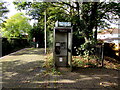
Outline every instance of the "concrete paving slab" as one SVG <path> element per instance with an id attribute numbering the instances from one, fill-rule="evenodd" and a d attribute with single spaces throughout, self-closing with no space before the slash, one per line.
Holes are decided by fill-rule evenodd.
<path id="1" fill-rule="evenodd" d="M 4 89 L 7 88 L 23 88 L 23 89 L 27 88 L 31 89 L 30 88 L 34 90 L 35 89 L 52 89 L 68 90 L 66 89 L 73 90 L 110 90 L 108 89 L 115 90 L 120 89 L 118 86 L 119 86 L 119 74 L 120 70 L 109 69 L 101 68 L 84 68 L 86 69 L 81 68 L 73 69 L 73 72 L 70 72 L 69 69 L 60 68 L 64 71 L 60 73 L 63 73 L 60 75 L 53 75 L 52 73 L 46 74 L 40 74 L 46 69 L 42 68 L 43 63 L 46 61 L 46 57 L 44 54 L 44 49 L 36 48 L 27 48 L 18 52 L 8 55 L 3 58 L 0 59 L 0 63 L 2 63 L 2 86 Z"/>

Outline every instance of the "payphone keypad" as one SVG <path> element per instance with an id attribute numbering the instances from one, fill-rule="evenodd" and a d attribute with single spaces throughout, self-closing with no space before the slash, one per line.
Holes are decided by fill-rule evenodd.
<path id="1" fill-rule="evenodd" d="M 61 42 L 61 49 L 65 49 L 66 45 L 66 43 L 65 42 Z"/>
<path id="2" fill-rule="evenodd" d="M 57 42 L 55 45 L 55 50 L 56 54 L 60 54 L 60 42 Z"/>
<path id="3" fill-rule="evenodd" d="M 57 55 L 65 53 L 64 51 L 66 50 L 66 42 L 56 42 L 55 46 L 55 50 L 56 54 L 59 54 Z"/>

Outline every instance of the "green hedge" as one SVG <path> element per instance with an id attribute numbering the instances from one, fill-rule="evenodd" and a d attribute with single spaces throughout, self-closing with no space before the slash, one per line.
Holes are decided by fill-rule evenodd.
<path id="1" fill-rule="evenodd" d="M 6 39 L 8 38 L 2 38 L 2 56 L 6 55 L 13 52 L 21 49 L 29 46 L 29 41 L 28 43 L 27 39 L 18 39 L 14 38 L 9 40 Z"/>

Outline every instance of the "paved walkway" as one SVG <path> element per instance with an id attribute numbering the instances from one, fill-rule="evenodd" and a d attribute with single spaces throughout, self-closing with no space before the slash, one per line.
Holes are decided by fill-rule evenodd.
<path id="1" fill-rule="evenodd" d="M 65 68 L 61 68 L 62 74 L 63 75 L 58 75 L 46 74 L 40 73 L 44 71 L 43 67 L 42 69 L 42 65 L 45 61 L 44 49 L 39 49 L 27 48 L 15 53 L 11 54 L 3 57 L 3 58 L 0 59 L 0 61 L 2 64 L 2 87 L 5 88 L 50 88 L 54 89 L 58 88 L 64 90 L 62 89 L 75 90 L 82 90 L 80 89 L 87 90 L 94 90 L 92 89 L 99 90 L 109 90 L 107 89 L 115 90 L 120 90 L 120 88 L 118 89 L 119 83 L 120 83 L 118 79 L 120 75 L 118 74 L 119 70 L 105 69 L 97 69 L 93 68 L 89 69 L 74 69 L 73 72 L 68 71 L 66 70 L 65 72 Z"/>

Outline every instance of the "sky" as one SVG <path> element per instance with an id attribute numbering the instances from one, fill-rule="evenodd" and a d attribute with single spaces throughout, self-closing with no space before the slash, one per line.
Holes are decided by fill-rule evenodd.
<path id="1" fill-rule="evenodd" d="M 8 3 L 7 8 L 11 11 L 6 15 L 8 18 L 14 15 L 19 12 L 21 11 L 17 11 L 15 8 L 14 4 L 12 2 L 16 0 L 1 0 L 4 2 L 9 2 L 9 5 Z M 114 27 L 118 28 L 118 25 L 112 24 L 111 23 L 111 27 L 113 27 L 114 29 Z M 34 21 L 35 20 L 31 20 L 30 24 L 33 25 Z M 32 0 L 24 0 L 27 1 L 34 1 Z M 110 0 L 105 0 L 108 2 Z M 104 0 L 99 0 L 102 1 Z M 23 13 L 25 13 L 24 11 Z"/>
<path id="2" fill-rule="evenodd" d="M 7 8 L 9 9 L 8 15 L 7 13 L 8 18 L 14 15 L 19 12 L 21 11 L 17 11 L 15 8 L 14 4 L 12 2 L 15 0 L 4 0 L 2 1 L 8 2 Z"/>

